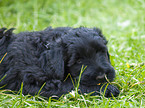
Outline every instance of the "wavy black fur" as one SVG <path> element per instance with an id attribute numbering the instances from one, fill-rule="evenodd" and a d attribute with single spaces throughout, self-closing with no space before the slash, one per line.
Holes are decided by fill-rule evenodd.
<path id="1" fill-rule="evenodd" d="M 100 91 L 101 87 L 103 92 L 107 84 L 105 84 L 102 88 L 102 84 L 106 83 L 105 75 L 107 76 L 108 80 L 112 81 L 115 77 L 115 69 L 111 66 L 109 56 L 108 50 L 106 46 L 107 42 L 105 38 L 101 33 L 100 29 L 94 28 L 87 28 L 83 27 L 77 28 L 64 27 L 54 28 L 54 29 L 50 27 L 42 31 L 28 32 L 22 32 L 18 34 L 13 34 L 12 31 L 14 30 L 13 28 L 8 30 L 5 28 L 0 29 L 0 58 L 2 58 L 6 52 L 8 54 L 4 59 L 0 65 L 0 79 L 6 75 L 6 77 L 0 82 L 0 86 L 6 85 L 2 89 L 10 89 L 16 91 L 20 89 L 22 81 L 23 83 L 23 94 L 29 94 L 33 95 L 37 94 L 43 84 L 46 83 L 42 89 L 40 95 L 47 97 L 54 95 L 60 96 L 69 92 L 74 89 L 72 81 L 70 77 L 65 78 L 70 74 L 74 81 L 78 79 L 80 71 L 82 65 L 87 66 L 81 77 L 80 86 L 79 88 L 81 93 L 87 93 L 95 91 L 92 95 L 96 95 Z M 106 90 L 105 97 L 112 97 L 111 92 L 114 96 L 118 96 L 119 92 L 118 88 L 114 86 L 109 84 Z"/>

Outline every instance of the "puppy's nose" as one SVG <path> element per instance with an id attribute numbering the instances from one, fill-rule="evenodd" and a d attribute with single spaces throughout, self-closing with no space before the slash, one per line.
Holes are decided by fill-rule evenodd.
<path id="1" fill-rule="evenodd" d="M 105 73 L 96 77 L 96 80 L 105 78 Z"/>

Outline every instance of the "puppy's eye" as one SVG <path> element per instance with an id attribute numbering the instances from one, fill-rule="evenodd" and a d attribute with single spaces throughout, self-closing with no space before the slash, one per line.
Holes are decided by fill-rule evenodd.
<path id="1" fill-rule="evenodd" d="M 81 64 L 82 63 L 80 59 L 78 59 L 77 62 L 79 64 Z"/>

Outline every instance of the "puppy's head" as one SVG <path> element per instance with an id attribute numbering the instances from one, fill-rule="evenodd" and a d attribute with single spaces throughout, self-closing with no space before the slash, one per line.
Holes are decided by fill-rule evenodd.
<path id="1" fill-rule="evenodd" d="M 67 71 L 71 74 L 73 78 L 78 78 L 82 65 L 87 66 L 81 77 L 81 84 L 90 85 L 95 85 L 99 83 L 103 83 L 108 81 L 106 80 L 105 76 L 106 76 L 108 80 L 112 81 L 114 79 L 115 75 L 115 71 L 113 67 L 111 66 L 109 56 L 108 50 L 106 45 L 107 43 L 106 39 L 104 37 L 99 29 L 93 28 L 95 29 L 82 28 L 78 28 L 76 29 L 70 30 L 68 34 L 66 34 L 70 36 L 65 36 L 65 38 L 63 38 L 63 42 L 66 44 L 65 47 L 66 51 L 65 49 L 66 58 L 65 63 Z"/>

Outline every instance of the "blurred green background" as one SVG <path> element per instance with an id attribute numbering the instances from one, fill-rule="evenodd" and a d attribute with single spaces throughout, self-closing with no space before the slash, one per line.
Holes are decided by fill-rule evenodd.
<path id="1" fill-rule="evenodd" d="M 5 27 L 9 28 L 14 27 L 17 29 L 13 32 L 17 33 L 21 31 L 27 31 L 42 30 L 49 26 L 56 27 L 65 26 L 78 27 L 82 26 L 89 27 L 98 27 L 102 29 L 103 33 L 106 37 L 109 42 L 108 47 L 111 57 L 111 61 L 116 70 L 116 77 L 115 82 L 118 86 L 121 92 L 117 100 L 108 100 L 112 103 L 99 103 L 98 101 L 91 99 L 89 104 L 83 103 L 80 105 L 79 101 L 73 101 L 71 106 L 77 107 L 79 102 L 80 107 L 84 105 L 85 106 L 93 105 L 100 106 L 104 105 L 104 107 L 109 107 L 117 105 L 121 107 L 145 107 L 145 1 L 143 0 L 0 0 L 0 27 Z M 2 105 L 7 104 L 3 101 L 0 101 Z M 5 100 L 5 96 L 2 97 L 1 100 Z M 84 98 L 88 100 L 90 98 Z M 69 103 L 65 105 L 71 105 Z"/>
<path id="2" fill-rule="evenodd" d="M 0 0 L 0 26 L 16 27 L 17 29 L 23 28 L 23 30 L 31 29 L 35 29 L 35 30 L 50 26 L 56 27 L 57 26 L 71 26 L 75 27 L 82 26 L 93 27 L 95 26 L 100 27 L 109 31 L 118 31 L 123 28 L 123 23 L 125 22 L 130 23 L 124 27 L 129 26 L 130 26 L 135 29 L 136 29 L 143 30 L 144 14 L 144 0 L 91 0 L 18 0 Z M 138 26 L 143 26 L 139 29 Z"/>

